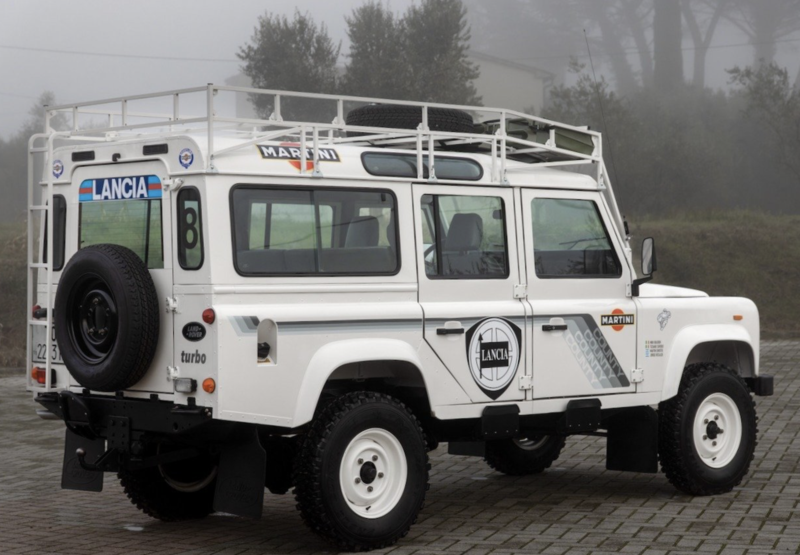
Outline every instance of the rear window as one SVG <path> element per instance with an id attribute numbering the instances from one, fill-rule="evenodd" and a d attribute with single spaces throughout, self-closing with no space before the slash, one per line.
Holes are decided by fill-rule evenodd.
<path id="1" fill-rule="evenodd" d="M 396 273 L 400 266 L 397 244 L 396 221 L 396 200 L 390 191 L 329 189 L 304 190 L 295 188 L 285 189 L 239 186 L 232 191 L 232 214 L 235 247 L 234 262 L 238 273 L 248 276 L 283 275 L 383 275 Z"/>
<path id="2" fill-rule="evenodd" d="M 149 269 L 160 269 L 164 268 L 162 234 L 161 199 L 133 199 L 131 200 L 118 200 L 81 202 L 80 210 L 79 249 L 92 245 L 106 243 L 124 246 L 134 251 L 145 263 Z"/>
<path id="3" fill-rule="evenodd" d="M 417 158 L 415 154 L 402 154 L 375 152 L 367 152 L 362 155 L 362 161 L 367 172 L 377 176 L 417 178 Z M 461 158 L 434 156 L 436 178 L 441 179 L 471 181 L 476 181 L 481 179 L 483 172 L 481 165 L 473 160 Z M 428 157 L 423 155 L 423 174 L 424 178 L 429 178 Z"/>

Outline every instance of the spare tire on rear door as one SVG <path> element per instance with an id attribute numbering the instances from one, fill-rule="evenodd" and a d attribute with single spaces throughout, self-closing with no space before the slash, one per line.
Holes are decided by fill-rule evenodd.
<path id="1" fill-rule="evenodd" d="M 388 105 L 366 105 L 350 111 L 346 117 L 346 125 L 403 129 L 417 129 L 422 120 L 422 108 L 414 106 Z M 470 133 L 474 131 L 474 124 L 472 116 L 464 110 L 444 108 L 428 108 L 428 126 L 430 130 L 435 131 Z M 348 132 L 348 136 L 354 137 L 370 134 L 363 132 Z"/>
<path id="2" fill-rule="evenodd" d="M 56 337 L 64 362 L 71 374 L 82 386 L 92 390 L 108 392 L 127 389 L 141 380 L 150 366 L 155 355 L 159 333 L 159 306 L 155 286 L 148 270 L 138 255 L 128 248 L 117 245 L 101 244 L 83 248 L 73 256 L 62 273 L 56 294 L 54 314 Z"/>

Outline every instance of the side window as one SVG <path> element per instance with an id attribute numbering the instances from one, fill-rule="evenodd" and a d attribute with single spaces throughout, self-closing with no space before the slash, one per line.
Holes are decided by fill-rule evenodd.
<path id="1" fill-rule="evenodd" d="M 396 243 L 396 204 L 394 196 L 386 191 L 331 189 L 306 190 L 245 187 L 234 188 L 232 195 L 232 210 L 236 250 L 235 261 L 237 271 L 243 275 L 367 275 L 394 274 L 399 270 L 400 264 Z"/>
<path id="2" fill-rule="evenodd" d="M 425 195 L 422 198 L 422 221 L 426 275 L 431 278 L 470 279 L 503 279 L 509 276 L 504 206 L 502 199 L 498 197 L 477 196 Z"/>
<path id="3" fill-rule="evenodd" d="M 53 271 L 60 271 L 64 265 L 66 223 L 66 217 L 67 205 L 64 195 L 54 195 L 53 200 L 53 204 L 54 210 L 53 215 L 54 229 L 53 236 L 54 240 L 53 255 L 54 262 L 53 267 Z M 45 222 L 43 242 L 43 250 L 42 259 L 45 264 L 49 261 L 47 259 L 48 247 L 47 239 L 48 235 L 48 220 L 45 212 Z"/>
<path id="4" fill-rule="evenodd" d="M 193 187 L 186 187 L 179 191 L 177 204 L 178 218 L 177 226 L 178 230 L 178 261 L 181 267 L 186 270 L 196 270 L 202 267 L 204 259 L 202 228 L 202 217 L 200 195 L 198 190 Z"/>
<path id="5" fill-rule="evenodd" d="M 604 224 L 596 203 L 590 200 L 556 199 L 534 199 L 531 206 L 532 214 L 535 271 L 539 278 L 615 278 L 621 276 L 621 266 Z"/>

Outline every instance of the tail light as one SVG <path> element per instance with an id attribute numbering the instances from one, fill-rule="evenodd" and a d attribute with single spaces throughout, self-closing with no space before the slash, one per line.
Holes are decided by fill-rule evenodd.
<path id="1" fill-rule="evenodd" d="M 205 310 L 204 310 L 202 314 L 202 318 L 205 323 L 208 324 L 213 324 L 216 318 L 214 309 L 213 308 L 209 308 Z"/>
<path id="2" fill-rule="evenodd" d="M 37 304 L 32 307 L 32 311 L 31 311 L 33 319 L 40 319 L 46 317 L 47 313 L 47 309 L 41 307 Z"/>
<path id="3" fill-rule="evenodd" d="M 33 381 L 39 384 L 44 385 L 46 384 L 46 369 L 38 367 L 33 367 L 31 371 L 31 377 Z M 55 370 L 51 370 L 51 384 L 56 384 Z"/>

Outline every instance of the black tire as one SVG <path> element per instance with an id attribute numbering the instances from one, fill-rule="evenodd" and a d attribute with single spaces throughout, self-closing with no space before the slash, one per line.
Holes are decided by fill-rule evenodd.
<path id="1" fill-rule="evenodd" d="M 124 390 L 138 383 L 148 370 L 155 355 L 159 334 L 160 310 L 154 283 L 144 263 L 132 250 L 118 245 L 100 244 L 81 249 L 72 257 L 61 275 L 56 295 L 54 316 L 56 337 L 64 363 L 73 377 L 83 386 L 92 390 L 105 392 Z"/>
<path id="2" fill-rule="evenodd" d="M 168 522 L 204 518 L 213 512 L 213 503 L 216 484 L 216 461 L 209 455 L 171 463 L 167 465 L 135 470 L 122 469 L 117 474 L 125 493 L 133 505 L 146 514 L 156 519 Z"/>
<path id="3" fill-rule="evenodd" d="M 492 469 L 508 475 L 517 476 L 522 476 L 542 473 L 558 459 L 566 441 L 566 437 L 559 435 L 543 435 L 518 440 L 510 439 L 487 441 L 484 460 Z"/>
<path id="4" fill-rule="evenodd" d="M 421 107 L 390 105 L 366 105 L 350 111 L 346 117 L 347 125 L 404 129 L 416 129 L 422 121 L 422 111 Z M 472 116 L 468 113 L 459 109 L 436 108 L 428 108 L 428 127 L 434 131 L 440 131 L 470 133 L 474 131 L 474 124 Z M 358 132 L 347 132 L 350 137 L 368 135 L 368 133 Z"/>
<path id="5" fill-rule="evenodd" d="M 659 452 L 662 470 L 670 482 L 679 490 L 696 496 L 715 495 L 729 492 L 740 483 L 749 470 L 757 442 L 757 421 L 754 401 L 743 379 L 734 371 L 720 364 L 712 363 L 700 363 L 687 366 L 682 377 L 677 396 L 659 404 Z M 737 411 L 741 422 L 741 439 L 737 444 L 734 439 L 737 435 L 735 423 L 726 423 Z M 696 445 L 698 441 L 705 451 L 705 460 Z M 702 431 L 695 431 L 695 425 L 703 427 Z M 700 409 L 702 421 L 696 419 Z M 706 441 L 714 445 L 709 449 Z M 727 449 L 730 455 L 724 456 Z M 715 469 L 716 464 L 723 465 Z"/>
<path id="6" fill-rule="evenodd" d="M 425 435 L 419 421 L 403 403 L 387 395 L 373 392 L 353 392 L 340 397 L 330 404 L 316 417 L 304 439 L 295 466 L 294 479 L 297 507 L 307 525 L 316 533 L 345 551 L 361 551 L 389 546 L 406 535 L 423 506 L 428 484 L 429 465 Z M 375 489 L 382 487 L 381 459 L 354 459 L 354 453 L 360 453 L 358 439 L 362 433 L 372 433 L 373 429 L 389 433 L 402 447 L 401 454 L 396 460 L 405 460 L 407 470 L 405 484 L 401 480 L 394 490 L 388 486 L 394 470 L 391 465 L 385 467 L 387 486 L 376 494 L 395 491 L 396 504 L 388 504 L 386 513 L 376 518 L 362 516 L 371 508 L 380 511 L 380 498 L 362 503 L 350 503 L 345 497 L 340 477 L 343 459 L 351 460 L 360 471 L 356 478 L 365 477 L 354 488 L 377 482 Z M 365 468 L 371 475 L 364 474 Z M 386 456 L 388 463 L 392 456 Z"/>

